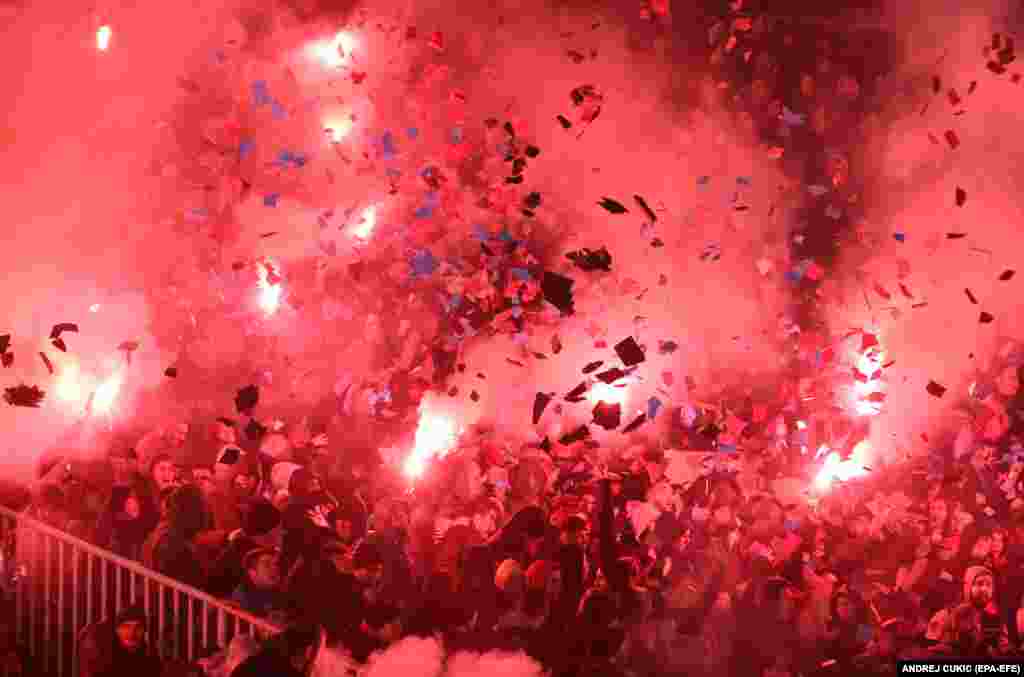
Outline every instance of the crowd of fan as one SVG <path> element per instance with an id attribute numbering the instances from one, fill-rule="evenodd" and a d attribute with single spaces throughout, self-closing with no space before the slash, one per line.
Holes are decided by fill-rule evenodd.
<path id="1" fill-rule="evenodd" d="M 412 494 L 389 487 L 384 466 L 370 471 L 343 454 L 331 454 L 325 437 L 269 430 L 255 445 L 240 444 L 229 421 L 215 424 L 210 440 L 211 465 L 181 466 L 186 427 L 178 426 L 149 435 L 132 448 L 114 448 L 107 459 L 113 480 L 98 515 L 86 513 L 99 489 L 73 477 L 71 467 L 36 490 L 30 515 L 281 625 L 312 620 L 326 630 L 327 640 L 361 662 L 403 636 L 441 636 L 452 650 L 522 650 L 558 675 L 659 673 L 791 675 L 889 673 L 898 656 L 1019 656 L 1024 628 L 1024 494 L 1016 494 L 1024 460 L 1018 438 L 1023 432 L 1019 364 L 1003 365 L 964 408 L 964 425 L 926 461 L 832 487 L 817 501 L 789 502 L 762 480 L 803 459 L 783 446 L 757 443 L 773 426 L 751 426 L 737 464 L 719 466 L 686 485 L 671 484 L 664 451 L 635 446 L 601 462 L 585 444 L 505 452 L 480 436 L 440 461 Z M 135 632 L 145 620 L 132 610 L 117 620 L 119 650 L 82 665 L 91 677 L 125 673 L 149 661 L 127 649 L 147 646 Z M 647 522 L 636 519 L 640 504 L 655 508 Z M 879 507 L 879 495 L 905 497 Z"/>

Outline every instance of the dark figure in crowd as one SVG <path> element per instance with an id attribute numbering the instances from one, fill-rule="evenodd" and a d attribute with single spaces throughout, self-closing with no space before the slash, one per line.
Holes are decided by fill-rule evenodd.
<path id="1" fill-rule="evenodd" d="M 126 485 L 115 485 L 97 526 L 96 533 L 96 544 L 128 559 L 141 560 L 143 545 L 158 522 L 157 510 L 148 494 L 136 486 Z"/>
<path id="2" fill-rule="evenodd" d="M 255 499 L 242 506 L 242 528 L 228 535 L 227 544 L 213 565 L 207 584 L 207 591 L 218 597 L 228 597 L 242 581 L 244 573 L 242 562 L 246 554 L 255 549 L 270 545 L 266 536 L 279 526 L 281 519 L 280 513 L 270 502 L 263 499 Z"/>
<path id="3" fill-rule="evenodd" d="M 160 659 L 150 654 L 146 638 L 147 617 L 140 607 L 131 607 L 122 611 L 112 622 L 104 621 L 85 628 L 79 639 L 79 677 L 122 677 L 126 675 L 159 675 L 162 668 Z"/>
<path id="4" fill-rule="evenodd" d="M 173 490 L 168 498 L 166 518 L 157 527 L 144 546 L 144 564 L 161 573 L 191 586 L 201 588 L 204 583 L 204 570 L 195 552 L 193 542 L 196 536 L 209 526 L 209 517 L 201 493 L 193 486 L 183 486 Z"/>
<path id="5" fill-rule="evenodd" d="M 243 559 L 244 578 L 230 598 L 244 610 L 256 616 L 265 617 L 275 611 L 284 610 L 284 598 L 279 586 L 281 582 L 278 551 L 271 549 L 258 548 L 247 553 Z"/>
<path id="6" fill-rule="evenodd" d="M 318 654 L 322 650 L 327 637 L 319 625 L 302 623 L 291 626 L 278 635 L 269 640 L 261 650 L 245 660 L 232 671 L 230 677 L 309 677 Z"/>

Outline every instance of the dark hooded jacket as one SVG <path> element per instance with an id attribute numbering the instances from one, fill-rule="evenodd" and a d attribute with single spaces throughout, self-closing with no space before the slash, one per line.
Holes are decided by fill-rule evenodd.
<path id="1" fill-rule="evenodd" d="M 193 539 L 209 526 L 209 515 L 199 489 L 191 486 L 184 486 L 175 490 L 169 499 L 167 519 L 157 527 L 144 546 L 144 564 L 160 573 L 197 588 L 203 587 L 205 577 L 204 570 L 194 549 Z"/>
<path id="2" fill-rule="evenodd" d="M 326 491 L 311 491 L 311 482 L 320 478 L 305 468 L 300 468 L 293 473 L 289 485 L 289 501 L 282 517 L 284 533 L 280 566 L 283 575 L 288 576 L 299 557 L 316 558 L 323 541 L 327 534 L 327 530 L 316 525 L 307 514 L 311 511 L 323 505 L 325 516 L 334 510 L 338 502 Z"/>

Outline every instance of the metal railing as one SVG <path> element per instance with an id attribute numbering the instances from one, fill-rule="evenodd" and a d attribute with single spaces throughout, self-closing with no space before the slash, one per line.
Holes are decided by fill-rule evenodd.
<path id="1" fill-rule="evenodd" d="M 147 613 L 149 643 L 162 659 L 192 662 L 214 647 L 224 648 L 237 634 L 261 638 L 280 632 L 278 627 L 202 592 L 22 514 L 0 507 L 0 541 L 6 545 L 5 560 L 9 569 L 17 567 L 13 588 L 17 637 L 33 658 L 40 674 L 58 677 L 77 677 L 79 672 L 78 638 L 86 627 L 112 618 L 128 606 L 141 605 Z"/>

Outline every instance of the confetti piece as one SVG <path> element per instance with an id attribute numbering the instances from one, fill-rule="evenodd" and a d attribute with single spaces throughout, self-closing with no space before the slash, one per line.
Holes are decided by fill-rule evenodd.
<path id="1" fill-rule="evenodd" d="M 173 367 L 168 367 L 170 368 L 165 369 L 164 373 L 165 377 L 171 378 L 175 378 L 178 376 L 178 372 L 177 368 Z"/>
<path id="2" fill-rule="evenodd" d="M 951 149 L 956 149 L 959 147 L 960 143 L 959 137 L 957 135 L 953 130 L 947 130 L 944 134 L 944 136 Z"/>
<path id="3" fill-rule="evenodd" d="M 599 401 L 595 406 L 593 410 L 593 423 L 607 430 L 613 430 L 617 428 L 621 425 L 621 404 Z"/>
<path id="4" fill-rule="evenodd" d="M 596 361 L 588 363 L 583 369 L 582 373 L 586 375 L 591 373 L 595 371 L 603 365 L 604 361 Z"/>
<path id="5" fill-rule="evenodd" d="M 654 212 L 649 206 L 643 197 L 639 195 L 634 195 L 634 200 L 637 204 L 645 213 L 649 219 L 652 223 L 657 221 L 657 216 Z"/>
<path id="6" fill-rule="evenodd" d="M 562 115 L 558 115 L 557 118 L 558 121 L 563 128 L 567 130 L 571 128 L 572 124 L 566 117 Z"/>
<path id="7" fill-rule="evenodd" d="M 239 414 L 246 415 L 251 415 L 252 410 L 258 405 L 260 396 L 258 387 L 251 384 L 240 389 L 237 393 L 234 400 L 236 408 Z"/>
<path id="8" fill-rule="evenodd" d="M 942 398 L 946 392 L 947 388 L 933 381 L 929 381 L 926 389 L 929 394 L 937 398 Z"/>
<path id="9" fill-rule="evenodd" d="M 628 209 L 618 202 L 617 201 L 607 197 L 603 197 L 601 201 L 597 204 L 613 215 L 623 214 L 628 213 Z"/>
<path id="10" fill-rule="evenodd" d="M 967 197 L 966 191 L 958 186 L 955 190 L 955 201 L 957 207 L 961 207 L 965 204 Z"/>
<path id="11" fill-rule="evenodd" d="M 14 353 L 8 352 L 0 353 L 0 364 L 5 368 L 9 368 L 13 365 L 15 356 L 14 357 Z"/>
<path id="12" fill-rule="evenodd" d="M 988 312 L 982 311 L 979 317 L 979 323 L 986 324 L 990 323 L 994 321 L 994 316 Z"/>
<path id="13" fill-rule="evenodd" d="M 67 347 L 64 341 L 60 338 L 56 338 L 51 340 L 51 344 L 59 350 L 63 352 L 67 352 Z"/>
<path id="14" fill-rule="evenodd" d="M 46 354 L 40 351 L 38 354 L 51 375 L 55 373 L 53 365 Z"/>
<path id="15" fill-rule="evenodd" d="M 22 384 L 14 387 L 5 388 L 4 399 L 9 405 L 14 406 L 37 408 L 45 397 L 45 391 L 43 391 L 37 386 L 29 386 Z"/>
<path id="16" fill-rule="evenodd" d="M 1001 273 L 998 279 L 1000 281 L 1008 281 L 1012 279 L 1015 274 L 1015 270 L 1008 269 Z"/>
<path id="17" fill-rule="evenodd" d="M 904 233 L 900 232 L 895 232 L 893 238 L 900 242 L 905 242 L 906 237 Z"/>
<path id="18" fill-rule="evenodd" d="M 641 413 L 632 421 L 620 432 L 623 434 L 628 434 L 635 431 L 647 421 L 647 414 Z"/>
<path id="19" fill-rule="evenodd" d="M 974 295 L 969 288 L 965 288 L 964 291 L 967 297 L 972 304 L 977 305 L 978 301 Z"/>
<path id="20" fill-rule="evenodd" d="M 58 339 L 63 332 L 71 332 L 76 333 L 80 330 L 77 325 L 73 323 L 62 323 L 60 324 L 54 325 L 49 336 L 50 339 Z"/>
<path id="21" fill-rule="evenodd" d="M 966 237 L 966 233 L 955 232 L 947 233 L 946 238 L 950 240 L 961 239 Z"/>

